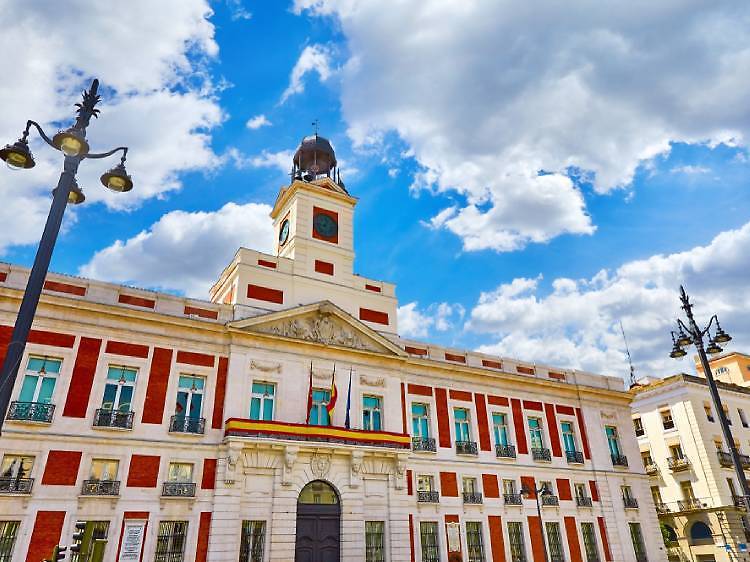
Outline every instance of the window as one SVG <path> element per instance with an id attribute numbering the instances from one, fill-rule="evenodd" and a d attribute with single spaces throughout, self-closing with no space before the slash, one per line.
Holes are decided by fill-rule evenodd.
<path id="1" fill-rule="evenodd" d="M 748 422 L 744 412 L 742 409 L 738 408 L 738 415 L 740 419 L 741 423 L 744 428 L 748 428 Z"/>
<path id="2" fill-rule="evenodd" d="M 653 486 L 650 488 L 652 497 L 655 505 L 658 506 L 663 505 L 663 502 L 659 487 L 657 486 Z"/>
<path id="3" fill-rule="evenodd" d="M 20 525 L 20 521 L 0 521 L 0 562 L 12 562 L 13 549 Z"/>
<path id="4" fill-rule="evenodd" d="M 173 462 L 169 464 L 167 480 L 170 482 L 189 483 L 193 482 L 193 464 L 190 463 Z"/>
<path id="5" fill-rule="evenodd" d="M 454 418 L 456 441 L 463 442 L 472 441 L 470 428 L 469 413 L 467 409 L 459 408 L 454 408 Z"/>
<path id="6" fill-rule="evenodd" d="M 37 403 L 50 404 L 61 365 L 61 360 L 44 357 L 30 357 L 28 362 L 19 397 L 19 402 Z"/>
<path id="7" fill-rule="evenodd" d="M 528 420 L 528 424 L 530 435 L 531 447 L 534 449 L 540 449 L 544 448 L 544 444 L 542 427 L 540 418 L 530 417 Z"/>
<path id="8" fill-rule="evenodd" d="M 734 482 L 732 478 L 727 478 L 727 482 L 730 492 L 730 494 L 732 498 L 736 498 L 737 496 L 736 490 Z"/>
<path id="9" fill-rule="evenodd" d="M 587 493 L 586 489 L 586 485 L 581 483 L 575 483 L 574 486 L 575 494 L 577 498 L 582 498 L 586 497 Z"/>
<path id="10" fill-rule="evenodd" d="M 561 422 L 561 429 L 564 448 L 566 452 L 576 452 L 576 441 L 574 432 L 573 427 L 571 422 Z"/>
<path id="11" fill-rule="evenodd" d="M 477 485 L 477 479 L 472 477 L 466 477 L 462 479 L 462 490 L 464 494 L 475 494 L 478 492 Z"/>
<path id="12" fill-rule="evenodd" d="M 690 481 L 680 481 L 680 486 L 682 493 L 684 499 L 689 501 L 695 499 L 694 491 L 692 485 Z"/>
<path id="13" fill-rule="evenodd" d="M 382 408 L 382 400 L 380 397 L 372 396 L 363 396 L 363 408 L 362 412 L 363 420 L 362 429 L 373 431 L 382 431 L 382 426 L 381 416 Z"/>
<path id="14" fill-rule="evenodd" d="M 589 522 L 581 522 L 581 528 L 586 556 L 587 562 L 599 562 L 599 557 L 593 523 Z"/>
<path id="15" fill-rule="evenodd" d="M 642 420 L 639 416 L 638 418 L 633 418 L 633 422 L 636 436 L 643 436 L 645 432 L 645 431 L 643 427 Z"/>
<path id="16" fill-rule="evenodd" d="M 660 412 L 662 420 L 663 428 L 666 429 L 670 429 L 674 428 L 674 422 L 671 415 L 671 411 L 667 410 L 664 410 Z"/>
<path id="17" fill-rule="evenodd" d="M 693 541 L 708 541 L 713 539 L 713 534 L 711 529 L 705 522 L 701 521 L 695 521 L 690 528 L 690 539 Z M 632 534 L 632 528 L 631 531 Z"/>
<path id="18" fill-rule="evenodd" d="M 366 562 L 385 562 L 384 526 L 384 521 L 365 521 L 365 530 Z"/>
<path id="19" fill-rule="evenodd" d="M 516 484 L 515 480 L 507 479 L 503 479 L 502 483 L 503 485 L 503 494 L 516 494 Z"/>
<path id="20" fill-rule="evenodd" d="M 684 455 L 680 445 L 676 444 L 677 445 L 671 445 L 669 448 L 670 453 L 672 458 L 675 459 L 683 459 Z"/>
<path id="21" fill-rule="evenodd" d="M 548 490 L 551 494 L 554 494 L 554 489 L 553 485 L 551 481 L 540 481 L 540 488 Z"/>
<path id="22" fill-rule="evenodd" d="M 561 538 L 560 525 L 558 522 L 546 522 L 545 525 L 550 557 L 551 562 L 564 562 L 564 551 Z"/>
<path id="23" fill-rule="evenodd" d="M 508 534 L 511 557 L 511 562 L 526 562 L 525 549 L 523 531 L 523 523 L 512 521 L 507 523 Z"/>
<path id="24" fill-rule="evenodd" d="M 91 463 L 90 475 L 89 480 L 96 481 L 113 481 L 117 480 L 117 476 L 119 464 L 119 460 L 103 459 L 93 459 Z"/>
<path id="25" fill-rule="evenodd" d="M 647 467 L 654 464 L 651 455 L 650 451 L 643 451 L 642 453 L 641 451 L 641 456 L 643 463 L 644 467 Z"/>
<path id="26" fill-rule="evenodd" d="M 201 418 L 204 386 L 205 386 L 205 377 L 189 375 L 179 375 L 177 399 L 175 409 L 175 415 L 191 419 Z"/>
<path id="27" fill-rule="evenodd" d="M 313 389 L 312 393 L 313 397 L 313 402 L 310 414 L 310 418 L 309 422 L 311 425 L 326 426 L 330 425 L 328 413 L 326 407 L 330 399 L 330 391 L 321 389 Z"/>
<path id="28" fill-rule="evenodd" d="M 634 499 L 633 495 L 632 494 L 632 489 L 630 486 L 624 485 L 621 488 L 622 498 L 626 500 L 630 500 Z"/>
<path id="29" fill-rule="evenodd" d="M 240 562 L 263 562 L 266 521 L 246 521 L 242 522 L 240 552 Z"/>
<path id="30" fill-rule="evenodd" d="M 275 385 L 271 383 L 259 382 L 252 382 L 252 393 L 250 411 L 250 420 L 260 420 L 269 421 L 273 420 L 273 416 L 275 389 Z"/>
<path id="31" fill-rule="evenodd" d="M 482 533 L 482 526 L 481 522 L 466 522 L 466 535 L 468 555 L 468 562 L 485 562 L 485 558 Z"/>
<path id="32" fill-rule="evenodd" d="M 430 437 L 430 431 L 429 410 L 427 404 L 416 403 L 412 403 L 412 421 L 413 437 L 418 438 L 426 439 Z"/>
<path id="33" fill-rule="evenodd" d="M 112 410 L 126 413 L 131 411 L 132 403 L 137 372 L 135 369 L 121 366 L 109 366 L 106 385 L 101 408 L 104 410 Z"/>
<path id="34" fill-rule="evenodd" d="M 714 419 L 711 407 L 709 404 L 704 404 L 704 409 L 706 416 L 707 420 L 710 422 L 714 422 Z"/>
<path id="35" fill-rule="evenodd" d="M 437 522 L 420 522 L 420 537 L 422 556 L 422 562 L 440 562 L 439 553 L 437 527 Z"/>
<path id="36" fill-rule="evenodd" d="M 729 415 L 729 411 L 727 406 L 723 406 L 723 411 L 726 418 L 727 424 L 731 426 L 732 425 L 732 421 Z"/>
<path id="37" fill-rule="evenodd" d="M 630 522 L 629 525 L 631 539 L 633 546 L 636 562 L 646 562 L 647 559 L 644 541 L 642 535 L 640 523 L 634 522 Z"/>
<path id="38" fill-rule="evenodd" d="M 154 562 L 183 562 L 188 523 L 185 521 L 161 521 L 159 524 Z"/>
<path id="39" fill-rule="evenodd" d="M 90 534 L 93 539 L 107 539 L 108 531 L 110 525 L 109 521 L 86 521 L 86 526 L 85 533 Z M 71 552 L 71 562 L 90 562 L 93 552 L 94 542 L 92 539 L 88 544 L 88 548 L 77 554 Z"/>
<path id="40" fill-rule="evenodd" d="M 507 415 L 503 413 L 493 413 L 492 415 L 494 436 L 496 445 L 504 446 L 508 446 L 510 443 L 508 430 Z"/>
<path id="41" fill-rule="evenodd" d="M 417 491 L 422 491 L 427 492 L 434 491 L 434 480 L 433 476 L 429 475 L 417 475 Z"/>
<path id="42" fill-rule="evenodd" d="M 610 452 L 612 456 L 621 456 L 621 451 L 618 432 L 616 427 L 612 426 L 606 426 L 605 431 Z"/>

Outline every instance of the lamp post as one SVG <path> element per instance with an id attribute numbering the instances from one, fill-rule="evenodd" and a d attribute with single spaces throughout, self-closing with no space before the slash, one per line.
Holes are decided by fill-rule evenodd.
<path id="1" fill-rule="evenodd" d="M 671 331 L 673 347 L 669 357 L 676 358 L 684 357 L 687 353 L 684 348 L 694 345 L 698 352 L 702 367 L 705 374 L 714 407 L 717 413 L 724 439 L 729 449 L 733 465 L 743 496 L 743 503 L 746 509 L 750 509 L 750 491 L 741 461 L 721 400 L 709 363 L 707 354 L 719 354 L 722 350 L 719 344 L 729 342 L 733 338 L 721 328 L 717 316 L 713 315 L 704 329 L 699 328 L 693 314 L 693 306 L 683 286 L 680 286 L 680 295 L 681 307 L 687 316 L 687 324 L 677 318 L 677 331 Z M 704 349 L 704 339 L 707 335 L 710 343 Z M 708 332 L 715 323 L 713 338 Z"/>
<path id="2" fill-rule="evenodd" d="M 533 491 L 536 503 L 537 511 L 539 519 L 542 542 L 544 557 L 544 561 L 548 562 L 549 560 L 544 529 L 544 525 L 542 520 L 541 509 L 539 498 L 539 496 L 548 496 L 553 493 L 543 484 L 542 487 Z M 530 488 L 523 486 L 521 492 L 523 495 L 528 497 L 532 492 Z"/>
<path id="3" fill-rule="evenodd" d="M 91 153 L 86 138 L 86 130 L 92 117 L 98 117 L 99 110 L 94 107 L 101 99 L 97 93 L 99 82 L 94 79 L 89 90 L 83 92 L 83 101 L 77 104 L 77 117 L 74 125 L 57 133 L 50 139 L 37 122 L 29 120 L 23 133 L 19 140 L 0 149 L 0 158 L 11 168 L 28 169 L 36 165 L 28 144 L 28 138 L 31 126 L 35 128 L 46 143 L 64 154 L 63 170 L 56 188 L 52 191 L 53 197 L 49 213 L 29 277 L 0 374 L 0 432 L 7 412 L 11 396 L 49 266 L 52 254 L 67 204 L 80 204 L 86 199 L 76 180 L 76 173 L 81 162 L 85 159 L 101 159 L 122 151 L 121 162 L 101 176 L 102 185 L 115 192 L 126 192 L 132 189 L 133 183 L 125 168 L 128 147 L 118 147 L 105 153 Z"/>

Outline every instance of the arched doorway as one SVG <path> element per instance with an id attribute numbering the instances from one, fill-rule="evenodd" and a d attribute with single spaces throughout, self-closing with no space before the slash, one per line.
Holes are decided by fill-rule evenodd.
<path id="1" fill-rule="evenodd" d="M 302 489 L 298 498 L 295 557 L 295 562 L 340 562 L 340 522 L 341 510 L 338 493 L 329 483 L 320 480 L 316 480 L 309 483 Z"/>

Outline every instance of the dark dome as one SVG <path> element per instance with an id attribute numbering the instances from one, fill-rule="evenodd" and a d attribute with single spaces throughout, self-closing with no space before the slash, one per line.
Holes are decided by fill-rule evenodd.
<path id="1" fill-rule="evenodd" d="M 304 138 L 294 155 L 293 162 L 296 168 L 304 172 L 312 172 L 313 175 L 327 175 L 337 164 L 335 153 L 329 141 L 325 138 L 316 134 Z"/>

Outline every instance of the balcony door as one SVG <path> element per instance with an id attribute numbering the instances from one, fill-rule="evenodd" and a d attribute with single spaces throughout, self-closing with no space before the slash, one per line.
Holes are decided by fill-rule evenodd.
<path id="1" fill-rule="evenodd" d="M 302 489 L 298 498 L 296 537 L 295 562 L 340 562 L 340 526 L 341 510 L 338 493 L 331 485 L 323 481 L 317 480 L 309 483 Z"/>

